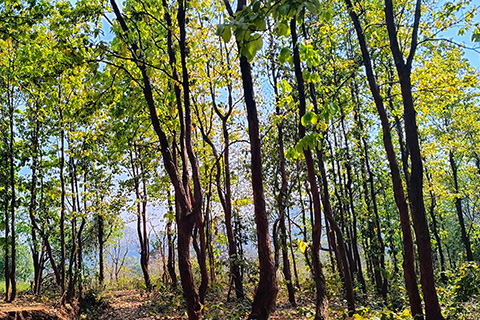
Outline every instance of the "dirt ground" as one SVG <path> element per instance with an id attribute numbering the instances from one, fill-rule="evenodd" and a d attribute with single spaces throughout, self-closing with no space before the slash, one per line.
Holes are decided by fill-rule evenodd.
<path id="1" fill-rule="evenodd" d="M 0 320 L 69 320 L 75 318 L 74 314 L 75 314 L 74 308 L 68 306 L 64 307 L 54 302 L 42 301 L 37 301 L 34 296 L 28 295 L 20 295 L 13 303 L 7 303 L 2 300 L 0 302 Z"/>
<path id="2" fill-rule="evenodd" d="M 112 290 L 106 291 L 86 302 L 85 308 L 79 318 L 83 320 L 138 320 L 157 319 L 174 320 L 187 319 L 183 299 L 181 295 L 169 292 L 156 291 L 151 293 L 138 290 Z M 64 307 L 54 300 L 38 299 L 30 295 L 21 295 L 15 302 L 11 303 L 0 302 L 0 320 L 69 320 L 78 319 L 75 315 L 74 308 L 68 305 Z M 250 308 L 249 303 L 226 302 L 226 296 L 212 294 L 203 311 L 203 319 L 242 319 L 246 317 Z M 269 318 L 277 320 L 295 319 L 304 320 L 313 318 L 313 311 L 310 301 L 299 301 L 299 305 L 310 305 L 310 307 L 301 307 L 293 308 L 284 300 L 280 297 L 275 313 Z"/>

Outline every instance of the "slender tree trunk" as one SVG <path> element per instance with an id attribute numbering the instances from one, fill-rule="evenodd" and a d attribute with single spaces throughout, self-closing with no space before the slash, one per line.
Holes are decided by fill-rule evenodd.
<path id="1" fill-rule="evenodd" d="M 222 129 L 225 146 L 223 160 L 224 158 L 225 192 L 224 200 L 225 204 L 224 208 L 225 214 L 225 223 L 226 227 L 228 244 L 229 248 L 230 268 L 231 275 L 232 275 L 235 287 L 235 291 L 237 299 L 243 299 L 244 297 L 243 278 L 241 274 L 239 266 L 241 262 L 237 253 L 237 245 L 232 227 L 232 204 L 231 181 L 230 158 L 230 137 L 227 125 L 227 117 L 222 117 Z M 230 98 L 230 110 L 232 110 L 233 106 Z M 219 172 L 217 172 L 218 177 L 217 184 L 219 183 Z M 231 91 L 228 95 L 231 96 Z M 216 169 L 219 169 L 219 164 Z M 230 111 L 228 115 L 232 112 Z"/>
<path id="2" fill-rule="evenodd" d="M 425 169 L 426 177 L 429 184 L 430 202 L 429 212 L 432 222 L 432 231 L 434 235 L 437 245 L 440 261 L 440 266 L 442 273 L 442 280 L 446 282 L 448 280 L 443 272 L 445 271 L 445 259 L 442 246 L 442 242 L 438 231 L 438 227 L 437 218 L 435 213 L 436 201 L 436 196 L 435 192 L 433 188 L 433 183 L 431 177 L 428 172 L 426 167 Z"/>
<path id="3" fill-rule="evenodd" d="M 299 278 L 298 274 L 296 261 L 295 257 L 295 253 L 293 247 L 292 226 L 290 215 L 290 213 L 287 206 L 288 231 L 289 247 L 291 256 L 292 258 L 293 269 L 294 273 L 295 285 L 298 289 L 300 289 Z"/>
<path id="4" fill-rule="evenodd" d="M 316 311 L 315 320 L 329 319 L 328 310 L 328 301 L 326 295 L 326 286 L 325 277 L 323 273 L 323 267 L 320 260 L 321 234 L 321 212 L 320 195 L 318 189 L 312 155 L 310 150 L 306 148 L 303 151 L 305 158 L 310 189 L 313 200 L 314 212 L 314 220 L 312 220 L 312 264 L 316 289 Z M 299 96 L 299 140 L 305 137 L 305 128 L 302 124 L 301 120 L 306 112 L 306 102 L 304 84 L 302 72 L 298 45 L 297 41 L 296 20 L 294 17 L 290 23 L 290 30 L 292 39 L 294 64 Z"/>
<path id="5" fill-rule="evenodd" d="M 149 244 L 149 239 L 147 231 L 147 208 L 148 196 L 146 182 L 145 169 L 143 165 L 141 153 L 139 150 L 140 162 L 139 166 L 140 170 L 140 174 L 142 181 L 142 202 L 141 219 L 143 238 L 141 260 L 142 270 L 145 282 L 146 287 L 148 291 L 152 290 L 152 285 L 150 277 L 149 268 L 150 249 Z"/>
<path id="6" fill-rule="evenodd" d="M 279 212 L 280 243 L 282 252 L 283 272 L 287 288 L 290 303 L 292 306 L 296 306 L 295 296 L 295 292 L 293 284 L 288 254 L 287 233 L 285 221 L 286 209 L 285 203 L 287 198 L 288 184 L 287 180 L 285 154 L 283 138 L 283 123 L 282 121 L 277 125 L 278 135 L 278 147 L 279 167 L 281 179 L 281 187 L 277 199 L 277 204 Z M 271 69 L 276 105 L 276 111 L 277 115 L 281 115 L 281 112 L 279 102 L 279 95 L 277 85 L 277 76 L 278 78 L 272 53 Z M 292 257 L 294 259 L 293 254 Z"/>
<path id="7" fill-rule="evenodd" d="M 228 107 L 226 111 L 222 112 L 217 104 L 214 86 L 210 80 L 209 86 L 213 109 L 222 122 L 222 131 L 224 142 L 223 162 L 225 167 L 221 171 L 220 157 L 214 144 L 208 136 L 201 122 L 200 121 L 203 138 L 211 147 L 215 159 L 216 173 L 216 180 L 217 190 L 225 216 L 225 225 L 228 244 L 228 249 L 230 269 L 230 276 L 232 277 L 235 288 L 236 299 L 244 299 L 243 278 L 240 268 L 241 260 L 237 251 L 237 244 L 232 224 L 232 204 L 231 181 L 230 158 L 230 134 L 228 128 L 228 121 L 232 113 L 234 107 L 233 96 L 233 86 L 229 79 L 227 84 L 228 100 Z M 224 178 L 224 190 L 222 190 L 221 176 L 223 172 Z M 226 56 L 227 66 L 231 63 L 227 52 Z M 207 75 L 210 75 L 210 69 L 207 64 Z"/>
<path id="8" fill-rule="evenodd" d="M 80 302 L 83 297 L 83 241 L 82 235 L 84 228 L 86 224 L 86 219 L 85 215 L 82 215 L 81 223 L 77 234 L 78 252 L 78 262 L 77 273 L 76 278 L 77 276 L 78 290 L 78 295 Z M 75 187 L 77 195 L 79 195 L 79 193 L 77 174 L 75 172 Z M 87 198 L 83 197 L 83 210 L 85 214 L 87 211 L 87 206 L 86 199 Z M 85 171 L 84 176 L 84 194 L 86 194 L 87 173 Z M 80 208 L 80 200 L 77 196 L 77 207 Z"/>
<path id="9" fill-rule="evenodd" d="M 346 157 L 346 161 L 345 165 L 347 173 L 347 178 L 346 187 L 349 201 L 349 205 L 351 213 L 352 219 L 352 239 L 351 237 L 352 249 L 356 266 L 356 272 L 357 278 L 362 288 L 363 293 L 366 294 L 366 285 L 365 280 L 363 275 L 362 266 L 361 260 L 358 248 L 357 215 L 355 209 L 354 197 L 352 188 L 353 178 L 352 169 L 351 165 L 352 161 L 350 154 L 350 147 L 348 141 L 347 133 L 345 128 L 343 107 L 341 107 L 341 123 L 344 139 L 345 137 Z"/>
<path id="10" fill-rule="evenodd" d="M 60 222 L 60 274 L 61 278 L 60 287 L 61 295 L 63 296 L 65 292 L 65 278 L 66 262 L 65 239 L 65 199 L 66 195 L 65 184 L 64 168 L 65 160 L 65 131 L 63 117 L 63 110 L 61 106 L 59 106 L 60 133 L 60 165 L 60 173 L 61 195 Z M 60 99 L 60 87 L 59 89 L 59 101 Z"/>
<path id="11" fill-rule="evenodd" d="M 215 259 L 213 249 L 213 245 L 212 228 L 210 216 L 210 204 L 212 192 L 212 182 L 210 177 L 208 188 L 208 192 L 206 196 L 206 203 L 204 216 L 205 218 L 206 242 L 208 258 L 209 260 L 210 278 L 212 283 L 216 283 L 215 264 Z M 204 170 L 207 171 L 207 168 Z"/>
<path id="12" fill-rule="evenodd" d="M 364 63 L 366 70 L 367 78 L 381 122 L 384 145 L 391 172 L 391 176 L 395 201 L 399 210 L 401 224 L 403 237 L 403 252 L 404 258 L 403 265 L 405 282 L 410 304 L 411 312 L 416 320 L 423 319 L 423 311 L 419 294 L 418 289 L 414 264 L 414 249 L 411 231 L 409 214 L 399 169 L 392 141 L 389 123 L 381 94 L 376 81 L 368 48 L 359 18 L 355 12 L 352 4 L 350 0 L 345 0 L 348 10 L 356 31 L 360 46 Z"/>
<path id="13" fill-rule="evenodd" d="M 104 223 L 103 210 L 99 208 L 99 212 L 97 214 L 97 238 L 99 247 L 98 248 L 99 270 L 99 274 L 98 279 L 100 286 L 104 286 L 104 246 L 105 242 L 104 235 Z M 99 201 L 103 202 L 103 199 Z M 98 193 L 97 196 L 98 198 Z"/>
<path id="14" fill-rule="evenodd" d="M 206 261 L 207 256 L 205 232 L 205 224 L 203 220 L 203 216 L 199 214 L 195 229 L 194 243 L 195 245 L 198 234 L 199 244 L 196 249 L 197 256 L 200 269 L 201 278 L 201 282 L 199 287 L 199 291 L 200 303 L 204 304 L 207 291 L 208 287 L 208 273 Z"/>
<path id="15" fill-rule="evenodd" d="M 137 150 L 137 146 L 135 142 L 131 151 L 130 149 L 130 158 L 136 198 L 137 206 L 137 233 L 140 244 L 140 263 L 145 283 L 146 288 L 149 292 L 152 288 L 152 286 L 150 278 L 148 265 L 149 261 L 149 252 L 148 237 L 146 227 L 147 193 L 145 179 L 144 169 L 143 169 L 141 152 Z M 142 189 L 140 192 L 140 183 L 142 183 Z"/>
<path id="16" fill-rule="evenodd" d="M 420 148 L 418 130 L 416 120 L 416 113 L 413 101 L 411 79 L 411 68 L 417 45 L 417 37 L 421 14 L 421 1 L 417 0 L 416 3 L 414 21 L 410 51 L 406 63 L 404 60 L 398 41 L 394 15 L 394 10 L 392 0 L 385 0 L 385 9 L 386 23 L 390 41 L 390 45 L 400 83 L 404 112 L 406 139 L 407 147 L 410 153 L 411 167 L 410 179 L 408 185 L 408 193 L 411 206 L 420 264 L 420 269 L 422 289 L 425 305 L 426 320 L 438 320 L 443 319 L 435 285 L 435 279 L 433 269 L 433 262 L 429 230 L 423 196 L 423 165 Z"/>
<path id="17" fill-rule="evenodd" d="M 35 218 L 37 209 L 37 203 L 36 199 L 37 195 L 37 191 L 36 187 L 37 183 L 38 161 L 38 135 L 39 125 L 37 121 L 31 135 L 32 150 L 31 181 L 30 194 L 29 215 L 31 223 L 31 229 L 32 245 L 31 247 L 33 264 L 34 268 L 34 275 L 33 292 L 36 296 L 39 292 L 41 277 L 40 275 L 43 267 L 40 260 L 39 244 L 38 242 Z"/>
<path id="18" fill-rule="evenodd" d="M 376 239 L 373 254 L 374 274 L 377 291 L 383 298 L 386 303 L 387 298 L 388 284 L 387 277 L 383 275 L 382 270 L 386 270 L 385 261 L 385 245 L 382 234 L 378 209 L 376 192 L 375 191 L 374 176 L 370 166 L 369 147 L 367 140 L 364 134 L 364 127 L 360 112 L 356 109 L 355 114 L 355 119 L 358 125 L 360 138 L 359 136 L 360 143 L 363 147 L 364 159 L 362 166 L 362 175 L 367 174 L 368 178 L 364 177 L 363 187 L 364 189 L 366 205 L 369 207 L 369 211 L 374 213 L 374 219 Z M 357 83 L 355 82 L 352 94 L 358 105 L 359 105 L 358 91 Z"/>
<path id="19" fill-rule="evenodd" d="M 303 241 L 306 245 L 308 242 L 307 224 L 306 217 L 306 211 L 302 195 L 302 182 L 300 178 L 299 171 L 297 168 L 297 173 L 298 189 L 300 204 L 300 208 L 302 216 L 302 229 Z M 313 268 L 308 254 L 310 250 L 304 250 L 304 255 L 306 264 L 310 270 L 313 270 Z M 309 198 L 311 198 L 310 192 L 309 194 L 308 192 L 308 188 L 306 187 Z M 313 201 L 310 199 L 309 203 L 311 207 Z M 313 223 L 313 219 L 311 218 L 311 220 L 312 224 Z M 311 212 L 311 216 L 312 217 L 313 216 L 312 212 Z M 313 211 L 312 207 L 310 210 L 311 211 Z"/>
<path id="20" fill-rule="evenodd" d="M 267 319 L 274 309 L 278 289 L 270 245 L 268 221 L 264 196 L 262 159 L 261 154 L 261 146 L 259 130 L 259 124 L 256 104 L 254 96 L 253 82 L 250 64 L 245 56 L 240 55 L 240 64 L 244 93 L 244 97 L 247 110 L 248 128 L 250 141 L 251 161 L 251 170 L 254 206 L 255 210 L 255 220 L 257 227 L 258 256 L 260 269 L 260 279 L 255 294 L 249 319 L 256 319 L 260 320 Z"/>
<path id="21" fill-rule="evenodd" d="M 10 223 L 11 233 L 11 263 L 9 272 L 10 274 L 11 292 L 9 297 L 8 302 L 11 302 L 15 300 L 17 292 L 16 285 L 16 238 L 15 217 L 16 197 L 14 164 L 14 113 L 13 100 L 10 103 L 10 134 L 9 153 L 10 175 L 11 197 L 10 209 L 11 211 Z"/>
<path id="22" fill-rule="evenodd" d="M 9 200 L 8 196 L 9 188 L 9 178 L 7 172 L 5 175 L 5 193 L 4 206 L 5 204 L 4 212 L 5 220 L 4 218 L 5 238 L 5 257 L 4 255 L 5 263 L 5 268 L 4 272 L 5 282 L 5 296 L 4 300 L 9 303 L 10 295 L 10 267 L 9 240 L 10 226 L 9 222 L 10 222 Z M 10 157 L 9 156 L 10 152 L 9 147 L 6 153 L 5 151 L 5 162 L 6 166 L 9 166 L 9 161 Z M 5 144 L 7 145 L 7 141 Z"/>
<path id="23" fill-rule="evenodd" d="M 171 281 L 172 287 L 176 289 L 177 283 L 177 279 L 175 269 L 175 252 L 173 236 L 173 232 L 171 227 L 172 225 L 172 221 L 170 218 L 167 224 L 166 228 L 167 236 L 168 249 L 167 266 L 168 271 Z M 170 192 L 168 188 L 167 192 L 169 209 L 169 212 L 173 215 L 173 209 Z"/>
<path id="24" fill-rule="evenodd" d="M 334 233 L 336 238 L 338 255 L 337 256 L 341 263 L 339 264 L 342 268 L 344 286 L 346 299 L 348 303 L 349 313 L 351 317 L 355 311 L 355 303 L 351 275 L 350 266 L 348 262 L 347 251 L 343 234 L 334 217 L 328 192 L 328 183 L 326 173 L 325 163 L 323 159 L 323 150 L 319 150 L 319 156 L 320 176 L 322 183 L 322 201 L 325 215 L 329 222 L 330 226 Z"/>
<path id="25" fill-rule="evenodd" d="M 462 206 L 462 199 L 460 193 L 458 182 L 458 170 L 452 150 L 449 150 L 449 160 L 452 171 L 452 173 L 454 184 L 455 194 L 456 192 L 455 201 L 455 205 L 460 227 L 462 237 L 462 241 L 466 249 L 466 253 L 467 261 L 473 261 L 473 253 L 472 253 L 470 240 L 466 230 L 463 213 Z"/>
<path id="26" fill-rule="evenodd" d="M 75 165 L 73 157 L 70 157 L 69 166 L 70 179 L 72 196 L 72 215 L 74 215 L 71 220 L 72 230 L 71 240 L 72 242 L 72 250 L 70 256 L 70 262 L 68 274 L 68 288 L 66 296 L 66 301 L 71 302 L 75 295 L 75 288 L 76 282 L 75 276 L 76 272 L 75 269 L 78 268 L 78 257 L 77 250 L 78 252 L 77 239 L 77 196 L 75 186 L 75 172 L 74 167 Z"/>

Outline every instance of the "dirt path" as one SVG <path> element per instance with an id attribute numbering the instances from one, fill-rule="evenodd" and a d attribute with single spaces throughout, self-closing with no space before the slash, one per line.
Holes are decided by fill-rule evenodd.
<path id="1" fill-rule="evenodd" d="M 111 291 L 103 297 L 109 305 L 109 307 L 105 309 L 103 313 L 99 315 L 99 319 L 106 320 L 118 320 L 122 319 L 129 320 L 166 319 L 183 319 L 180 317 L 169 317 L 165 315 L 161 315 L 156 311 L 151 308 L 151 301 L 152 295 L 134 290 L 114 290 L 116 291 Z"/>

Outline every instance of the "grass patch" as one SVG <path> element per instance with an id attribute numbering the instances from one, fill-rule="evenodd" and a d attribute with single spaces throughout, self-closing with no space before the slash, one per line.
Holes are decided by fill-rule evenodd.
<path id="1" fill-rule="evenodd" d="M 20 294 L 24 293 L 28 293 L 31 291 L 31 287 L 29 282 L 18 281 L 16 284 L 17 288 L 17 293 L 21 293 Z M 5 281 L 0 281 L 0 293 L 5 293 Z"/>

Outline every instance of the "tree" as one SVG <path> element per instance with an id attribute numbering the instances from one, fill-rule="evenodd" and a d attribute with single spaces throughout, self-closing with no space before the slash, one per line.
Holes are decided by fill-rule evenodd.
<path id="1" fill-rule="evenodd" d="M 416 0 L 414 19 L 409 53 L 406 61 L 400 48 L 395 22 L 393 2 L 390 0 L 385 0 L 385 12 L 386 22 L 392 54 L 395 64 L 400 84 L 404 111 L 406 138 L 406 143 L 409 150 L 411 165 L 411 172 L 407 186 L 408 195 L 412 211 L 412 215 L 418 248 L 420 267 L 422 290 L 424 296 L 426 319 L 443 319 L 436 291 L 435 284 L 430 236 L 423 197 L 423 163 L 420 148 L 416 118 L 416 113 L 414 105 L 412 92 L 411 73 L 412 65 L 417 47 L 418 31 L 421 15 L 421 0 Z"/>
<path id="2" fill-rule="evenodd" d="M 251 174 L 253 193 L 258 250 L 260 277 L 255 294 L 249 319 L 267 319 L 274 308 L 278 289 L 270 245 L 268 222 L 264 194 L 262 160 L 258 117 L 250 61 L 258 49 L 259 39 L 261 47 L 261 39 L 259 35 L 256 35 L 254 41 L 248 41 L 245 37 L 245 32 L 241 33 L 242 29 L 238 29 L 236 34 L 238 50 L 240 54 L 239 59 L 248 124 L 248 131 L 250 142 L 251 164 Z M 237 18 L 244 13 L 248 15 L 249 11 L 245 0 L 238 1 L 236 10 Z M 235 15 L 229 2 L 225 0 L 224 3 L 228 13 L 232 17 Z M 265 19 L 261 15 L 259 19 Z"/>

